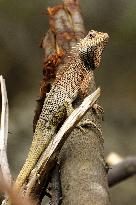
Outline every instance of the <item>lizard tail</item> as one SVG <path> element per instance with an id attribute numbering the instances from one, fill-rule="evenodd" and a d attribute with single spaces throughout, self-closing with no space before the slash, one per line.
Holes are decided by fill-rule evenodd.
<path id="1" fill-rule="evenodd" d="M 38 130 L 35 132 L 31 147 L 30 148 L 28 155 L 28 156 L 25 163 L 22 168 L 16 180 L 15 185 L 18 190 L 20 190 L 23 185 L 26 181 L 26 180 L 29 176 L 31 172 L 35 166 L 38 160 L 43 152 L 47 147 L 52 138 L 53 134 L 54 136 L 55 131 L 53 128 L 51 131 L 47 130 L 43 132 L 42 130 Z"/>

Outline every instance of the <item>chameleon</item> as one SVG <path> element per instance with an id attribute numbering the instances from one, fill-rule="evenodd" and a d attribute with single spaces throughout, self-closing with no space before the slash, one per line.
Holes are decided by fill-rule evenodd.
<path id="1" fill-rule="evenodd" d="M 58 73 L 50 91 L 45 99 L 41 113 L 38 120 L 32 142 L 31 146 L 28 153 L 28 156 L 15 182 L 15 186 L 19 189 L 23 186 L 41 155 L 47 147 L 49 143 L 53 137 L 57 132 L 61 123 L 71 112 L 73 108 L 72 104 L 74 101 L 80 94 L 87 95 L 87 90 L 92 74 L 92 70 L 93 70 L 99 67 L 102 53 L 108 41 L 109 37 L 107 33 L 99 32 L 92 30 L 90 30 L 86 37 L 80 40 L 75 47 L 73 47 L 69 53 L 68 59 L 66 64 L 61 67 L 61 72 Z"/>

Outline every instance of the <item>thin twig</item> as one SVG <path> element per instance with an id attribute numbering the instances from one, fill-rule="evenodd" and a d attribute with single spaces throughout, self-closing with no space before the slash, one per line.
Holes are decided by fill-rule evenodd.
<path id="1" fill-rule="evenodd" d="M 9 167 L 7 156 L 7 147 L 8 131 L 8 101 L 5 82 L 1 74 L 0 79 L 1 86 L 2 102 L 2 107 L 1 120 L 1 124 L 0 141 L 0 164 L 3 177 L 7 184 L 11 184 L 12 179 Z"/>

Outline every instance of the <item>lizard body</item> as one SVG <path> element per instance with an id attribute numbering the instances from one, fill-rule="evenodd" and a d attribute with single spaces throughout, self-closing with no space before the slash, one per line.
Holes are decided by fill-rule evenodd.
<path id="1" fill-rule="evenodd" d="M 81 92 L 84 96 L 87 92 L 88 85 L 91 79 L 91 74 L 92 70 L 99 67 L 102 52 L 108 40 L 108 34 L 91 30 L 86 37 L 79 42 L 70 52 L 70 54 L 68 58 L 68 62 L 62 67 L 61 72 L 57 76 L 51 90 L 45 99 L 41 114 L 37 123 L 32 143 L 25 163 L 16 180 L 15 184 L 19 190 L 22 187 L 37 162 L 37 161 L 43 152 L 47 147 L 50 141 L 56 132 L 59 126 L 71 109 L 72 103 Z"/>

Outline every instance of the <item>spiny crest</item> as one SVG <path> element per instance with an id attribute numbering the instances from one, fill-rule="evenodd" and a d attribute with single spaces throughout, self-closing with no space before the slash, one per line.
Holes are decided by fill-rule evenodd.
<path id="1" fill-rule="evenodd" d="M 94 70 L 94 69 L 99 67 L 100 62 L 102 53 L 104 49 L 104 48 L 107 44 L 109 37 L 107 33 L 99 32 L 92 30 L 90 31 L 89 31 L 88 35 L 78 43 L 77 48 L 79 50 L 79 54 L 82 61 L 83 60 L 84 63 L 87 68 Z"/>

